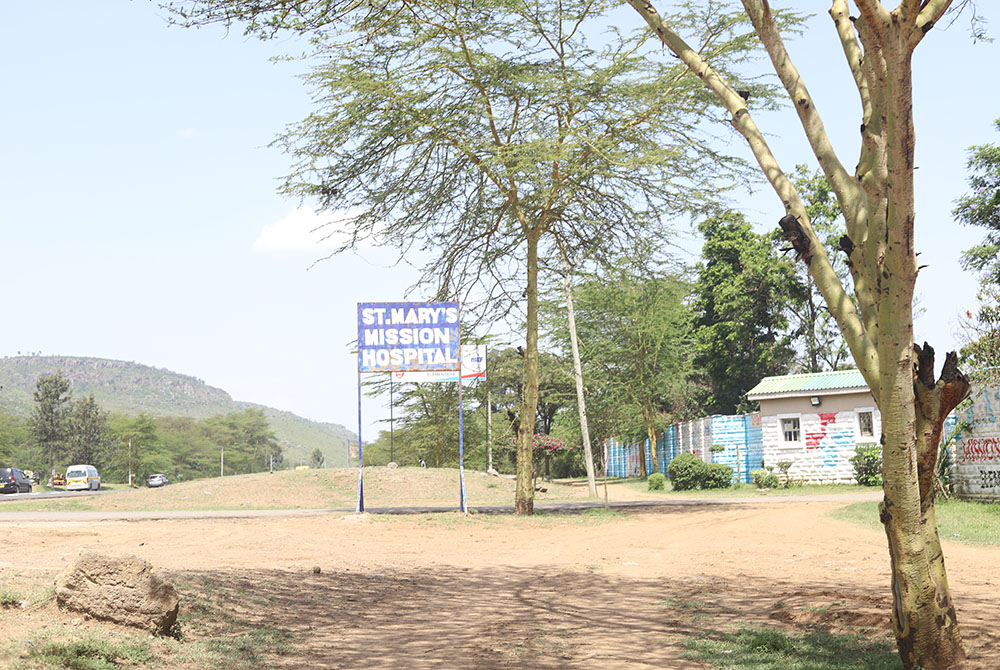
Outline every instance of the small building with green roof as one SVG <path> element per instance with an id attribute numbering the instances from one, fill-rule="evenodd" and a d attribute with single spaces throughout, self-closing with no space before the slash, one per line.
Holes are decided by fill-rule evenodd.
<path id="1" fill-rule="evenodd" d="M 789 477 L 811 483 L 854 483 L 854 471 L 850 460 L 859 444 L 878 443 L 881 432 L 881 416 L 863 377 L 857 369 L 766 377 L 747 393 L 747 400 L 759 401 L 763 448 L 763 466 L 776 466 L 779 462 L 790 461 Z"/>

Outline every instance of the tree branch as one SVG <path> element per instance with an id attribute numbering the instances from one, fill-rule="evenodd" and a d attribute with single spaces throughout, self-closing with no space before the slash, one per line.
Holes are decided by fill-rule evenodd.
<path id="1" fill-rule="evenodd" d="M 718 73 L 671 28 L 647 0 L 628 0 L 630 5 L 643 17 L 665 45 L 687 65 L 715 95 L 732 115 L 732 124 L 746 139 L 765 176 L 784 204 L 786 211 L 794 216 L 802 233 L 809 241 L 811 252 L 804 260 L 828 306 L 842 331 L 858 366 L 876 398 L 879 392 L 878 357 L 874 342 L 866 331 L 851 300 L 846 293 L 809 221 L 803 204 L 794 186 L 781 169 L 761 132 L 753 120 L 743 98 L 720 77 Z M 830 156 L 836 162 L 831 149 Z"/>
<path id="2" fill-rule="evenodd" d="M 790 96 L 811 147 L 834 191 L 838 196 L 845 215 L 852 216 L 857 206 L 858 189 L 854 181 L 844 168 L 830 143 L 820 116 L 798 70 L 791 61 L 768 6 L 763 0 L 742 0 L 756 32 L 760 38 L 784 87 Z"/>
<path id="3" fill-rule="evenodd" d="M 834 0 L 829 13 L 835 24 L 847 62 L 850 68 L 860 95 L 864 121 L 866 124 L 871 115 L 871 102 L 867 79 L 863 65 L 864 54 L 861 49 L 853 23 L 849 15 L 847 0 Z"/>

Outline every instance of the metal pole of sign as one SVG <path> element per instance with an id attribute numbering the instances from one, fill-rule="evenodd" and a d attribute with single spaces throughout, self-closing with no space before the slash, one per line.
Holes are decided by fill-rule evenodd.
<path id="1" fill-rule="evenodd" d="M 394 420 L 393 412 L 394 408 L 393 399 L 393 372 L 389 372 L 390 380 L 390 451 L 390 462 L 394 462 L 393 435 L 394 431 L 393 418 Z"/>
<path id="2" fill-rule="evenodd" d="M 458 377 L 459 422 L 459 460 L 460 482 L 460 502 L 459 509 L 463 514 L 467 513 L 466 502 L 466 492 L 464 476 L 464 453 L 463 449 L 464 445 L 463 436 L 464 431 L 463 416 L 463 396 L 461 340 L 461 333 L 459 325 L 458 348 L 459 354 Z M 459 310 L 459 324 L 461 321 Z"/>
<path id="3" fill-rule="evenodd" d="M 364 513 L 364 508 L 362 465 L 363 461 L 362 456 L 362 407 L 361 378 L 361 372 L 359 366 L 358 375 L 358 496 L 357 500 L 356 513 Z"/>

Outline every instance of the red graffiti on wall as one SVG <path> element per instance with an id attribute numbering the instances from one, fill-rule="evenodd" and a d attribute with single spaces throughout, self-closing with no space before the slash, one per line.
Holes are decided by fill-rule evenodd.
<path id="1" fill-rule="evenodd" d="M 961 448 L 961 454 L 960 461 L 966 463 L 988 461 L 1000 461 L 1000 441 L 996 438 L 971 438 L 964 441 Z"/>
<path id="2" fill-rule="evenodd" d="M 827 424 L 836 423 L 836 412 L 819 414 L 821 431 L 817 432 L 809 432 L 805 433 L 806 450 L 818 449 L 820 443 L 827 433 Z"/>

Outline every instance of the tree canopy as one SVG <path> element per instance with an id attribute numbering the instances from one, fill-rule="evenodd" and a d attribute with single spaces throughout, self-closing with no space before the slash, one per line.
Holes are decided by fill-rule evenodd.
<path id="1" fill-rule="evenodd" d="M 757 234 L 741 214 L 729 212 L 707 219 L 699 227 L 705 238 L 694 293 L 695 326 L 697 330 L 697 361 L 709 379 L 712 392 L 707 406 L 711 413 L 734 414 L 743 408 L 743 396 L 764 376 L 787 373 L 795 356 L 789 324 L 792 302 L 804 300 L 804 287 L 796 281 L 794 269 L 790 261 L 779 256 L 771 236 Z"/>

